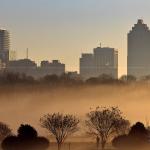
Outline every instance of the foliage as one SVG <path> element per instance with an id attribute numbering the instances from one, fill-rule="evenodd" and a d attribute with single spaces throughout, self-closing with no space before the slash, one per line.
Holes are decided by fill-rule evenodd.
<path id="1" fill-rule="evenodd" d="M 48 74 L 45 76 L 39 78 L 35 78 L 31 76 L 24 74 L 26 73 L 22 73 L 10 72 L 5 71 L 0 73 L 0 84 L 9 84 L 7 85 L 14 84 L 25 84 L 29 85 L 32 84 L 38 85 L 36 84 L 48 85 L 52 87 L 57 87 L 64 86 L 68 87 L 72 86 L 76 86 L 93 85 L 100 85 L 104 84 L 108 85 L 112 84 L 119 85 L 124 85 L 132 83 L 148 83 L 150 76 L 148 75 L 143 77 L 139 80 L 137 80 L 135 76 L 131 75 L 124 75 L 119 78 L 121 79 L 116 79 L 114 78 L 110 75 L 106 74 L 102 74 L 97 77 L 91 77 L 87 79 L 86 80 L 81 78 L 80 75 L 75 76 L 71 76 L 69 73 L 65 73 L 59 76 L 58 76 L 55 74 Z"/>
<path id="2" fill-rule="evenodd" d="M 27 75 L 23 73 L 23 74 L 18 73 L 4 72 L 0 74 L 0 83 L 3 84 L 15 84 L 20 83 L 27 84 L 31 84 L 36 82 L 34 78 L 30 76 L 27 76 Z"/>
<path id="3" fill-rule="evenodd" d="M 6 137 L 12 134 L 12 130 L 8 127 L 8 125 L 2 122 L 0 122 L 0 140 L 2 140 Z"/>
<path id="4" fill-rule="evenodd" d="M 119 148 L 127 148 L 125 149 L 132 148 L 144 148 L 145 145 L 146 147 L 149 143 L 149 140 L 148 131 L 145 127 L 143 123 L 139 122 L 136 123 L 136 124 L 132 126 L 129 132 L 129 134 L 120 136 L 114 138 L 112 142 L 113 146 Z"/>
<path id="5" fill-rule="evenodd" d="M 26 125 L 21 124 L 21 125 L 18 130 L 18 137 L 24 139 L 30 139 L 37 138 L 38 135 L 36 130 L 32 127 L 31 126 L 26 124 Z"/>
<path id="6" fill-rule="evenodd" d="M 61 146 L 67 137 L 72 134 L 78 130 L 78 125 L 79 121 L 75 116 L 66 114 L 67 115 L 64 115 L 59 113 L 56 113 L 52 114 L 48 114 L 43 117 L 40 119 L 41 125 L 42 127 L 47 129 L 56 139 L 58 145 L 58 149 L 61 149 Z"/>
<path id="7" fill-rule="evenodd" d="M 92 111 L 91 112 L 87 114 L 86 127 L 87 125 L 89 134 L 98 136 L 100 138 L 101 144 L 102 149 L 104 149 L 107 142 L 110 138 L 114 137 L 114 136 L 126 131 L 128 129 L 129 125 L 129 121 L 124 119 L 121 112 L 117 107 L 105 108 L 105 107 L 103 108 L 97 107 L 96 110 Z"/>
<path id="8" fill-rule="evenodd" d="M 124 82 L 135 82 L 137 80 L 135 76 L 131 75 L 124 75 L 120 77 L 120 80 Z"/>
<path id="9" fill-rule="evenodd" d="M 9 136 L 4 139 L 2 143 L 2 146 L 3 150 L 34 150 L 32 149 L 41 150 L 45 150 L 47 149 L 49 145 L 49 141 L 46 138 L 42 137 L 38 137 L 37 131 L 32 127 L 29 125 L 21 125 L 18 130 L 18 135 L 16 136 Z"/>

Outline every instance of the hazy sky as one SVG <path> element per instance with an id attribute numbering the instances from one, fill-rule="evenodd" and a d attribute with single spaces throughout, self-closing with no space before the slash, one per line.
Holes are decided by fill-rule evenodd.
<path id="1" fill-rule="evenodd" d="M 93 48 L 98 46 L 101 41 L 102 46 L 107 46 L 116 48 L 119 52 L 119 73 L 122 74 L 126 72 L 126 59 L 127 43 L 126 39 L 128 31 L 130 30 L 134 23 L 136 23 L 138 18 L 143 18 L 145 23 L 150 24 L 150 0 L 0 0 L 0 27 L 9 30 L 11 34 L 11 49 L 17 51 L 17 58 L 22 58 L 26 56 L 26 48 L 29 47 L 29 54 L 30 58 L 38 62 L 41 60 L 46 59 L 50 60 L 55 59 L 59 59 L 66 64 L 66 70 L 78 70 L 79 66 L 79 58 L 82 52 L 92 52 Z"/>

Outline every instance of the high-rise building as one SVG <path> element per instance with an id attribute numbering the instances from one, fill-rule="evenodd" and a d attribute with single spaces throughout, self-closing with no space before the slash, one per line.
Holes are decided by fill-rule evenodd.
<path id="1" fill-rule="evenodd" d="M 137 23 L 138 24 L 135 24 L 131 31 L 128 34 L 128 48 L 127 65 L 127 74 L 129 75 L 133 75 L 138 78 L 143 76 L 150 75 L 150 31 L 147 25 L 143 23 L 143 20 L 139 19 Z"/>
<path id="2" fill-rule="evenodd" d="M 93 54 L 89 53 L 83 53 L 80 59 L 80 74 L 83 78 L 87 78 L 95 76 L 94 67 L 94 58 Z"/>
<path id="3" fill-rule="evenodd" d="M 6 30 L 0 29 L 0 58 L 1 62 L 5 64 L 6 65 L 8 63 L 9 59 L 9 49 L 10 45 L 9 36 L 9 32 Z"/>
<path id="4" fill-rule="evenodd" d="M 118 78 L 118 51 L 117 51 L 113 48 L 106 47 L 102 48 L 103 47 L 98 47 L 93 50 L 95 52 L 92 54 L 82 54 L 82 57 L 80 59 L 80 73 L 82 77 L 86 79 L 92 77 L 97 77 L 103 74 L 106 74 L 112 76 L 114 78 Z"/>

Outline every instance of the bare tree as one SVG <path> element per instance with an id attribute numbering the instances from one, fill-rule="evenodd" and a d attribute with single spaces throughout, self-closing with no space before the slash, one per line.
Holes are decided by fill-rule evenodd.
<path id="1" fill-rule="evenodd" d="M 67 137 L 72 134 L 78 130 L 78 125 L 79 121 L 75 116 L 67 114 L 65 115 L 59 113 L 55 113 L 53 114 L 48 114 L 43 117 L 40 119 L 41 125 L 42 127 L 47 129 L 53 136 L 55 136 L 57 142 L 58 148 L 58 150 L 60 150 L 62 145 Z"/>
<path id="2" fill-rule="evenodd" d="M 100 141 L 99 135 L 98 132 L 93 132 L 92 128 L 88 126 L 87 124 L 87 121 L 86 124 L 88 127 L 88 130 L 86 132 L 86 136 L 89 136 L 96 140 L 96 148 L 99 149 Z"/>
<path id="3" fill-rule="evenodd" d="M 91 112 L 87 114 L 88 119 L 85 121 L 88 128 L 88 133 L 92 135 L 94 135 L 100 138 L 101 145 L 102 149 L 104 149 L 106 144 L 110 138 L 113 138 L 114 136 L 122 134 L 124 132 L 126 132 L 129 126 L 129 121 L 124 119 L 120 110 L 116 107 L 104 108 L 106 107 L 97 107 L 96 110 L 92 111 Z"/>
<path id="4" fill-rule="evenodd" d="M 0 122 L 0 139 L 1 141 L 6 137 L 12 134 L 10 133 L 12 132 L 10 128 L 9 129 L 8 125 L 2 122 Z"/>
<path id="5" fill-rule="evenodd" d="M 128 134 L 130 129 L 130 122 L 124 118 L 122 117 L 120 120 L 119 119 L 115 125 L 116 133 L 115 131 L 115 136 L 118 136 Z"/>

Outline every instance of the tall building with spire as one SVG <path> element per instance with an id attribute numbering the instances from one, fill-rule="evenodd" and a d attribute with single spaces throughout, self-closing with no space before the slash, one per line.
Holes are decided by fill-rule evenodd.
<path id="1" fill-rule="evenodd" d="M 131 31 L 128 34 L 128 44 L 127 69 L 127 74 L 129 75 L 133 75 L 138 78 L 142 77 L 143 76 L 150 75 L 150 31 L 147 25 L 145 24 L 144 23 L 142 19 L 139 19 L 137 23 L 138 24 L 135 24 Z"/>
<path id="2" fill-rule="evenodd" d="M 5 64 L 7 64 L 9 60 L 9 53 L 10 45 L 9 36 L 9 32 L 6 30 L 0 29 L 0 61 Z"/>

